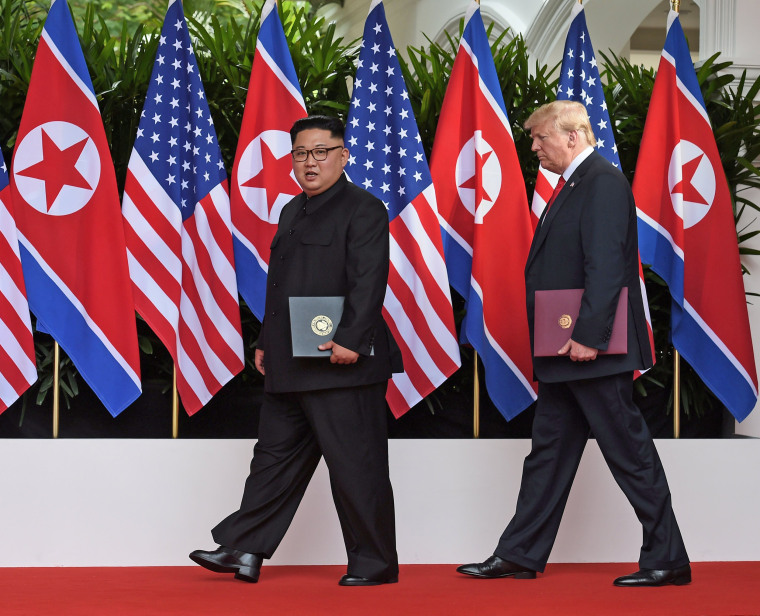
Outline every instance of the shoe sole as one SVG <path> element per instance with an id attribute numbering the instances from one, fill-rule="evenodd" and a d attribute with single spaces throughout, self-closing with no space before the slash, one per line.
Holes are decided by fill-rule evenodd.
<path id="1" fill-rule="evenodd" d="M 515 579 L 536 579 L 536 572 L 528 571 L 509 573 L 498 575 L 485 575 L 481 574 L 471 573 L 461 571 L 459 572 L 479 579 L 500 579 L 509 577 L 513 577 Z"/>
<path id="2" fill-rule="evenodd" d="M 235 573 L 234 578 L 240 580 L 250 583 L 257 583 L 259 578 L 260 573 L 259 569 L 255 569 L 250 567 L 240 567 Z"/>
<path id="3" fill-rule="evenodd" d="M 613 582 L 613 585 L 619 587 L 661 587 L 670 585 L 681 586 L 690 584 L 692 580 L 690 576 L 683 576 L 660 583 L 634 583 L 630 584 Z"/>
<path id="4" fill-rule="evenodd" d="M 197 564 L 213 572 L 220 573 L 233 573 L 235 578 L 241 580 L 251 583 L 258 582 L 260 570 L 252 567 L 228 566 L 221 565 L 201 558 L 190 556 L 191 560 Z"/>
<path id="5" fill-rule="evenodd" d="M 374 586 L 386 584 L 392 584 L 398 582 L 398 578 L 396 578 L 383 581 L 376 581 L 370 580 L 359 582 L 345 582 L 339 581 L 339 586 Z"/>
<path id="6" fill-rule="evenodd" d="M 190 558 L 192 561 L 208 570 L 219 573 L 236 573 L 240 567 L 234 566 L 235 567 L 221 565 L 212 561 L 197 557 L 191 555 Z"/>

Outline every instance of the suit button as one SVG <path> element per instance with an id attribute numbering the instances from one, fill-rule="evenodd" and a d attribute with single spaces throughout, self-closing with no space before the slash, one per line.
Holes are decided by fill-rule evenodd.
<path id="1" fill-rule="evenodd" d="M 289 235 L 293 235 L 295 231 L 295 229 L 290 229 L 289 231 Z"/>
<path id="2" fill-rule="evenodd" d="M 278 287 L 278 283 L 277 282 L 273 282 L 272 284 L 272 288 L 273 286 L 274 288 Z"/>
<path id="3" fill-rule="evenodd" d="M 271 311 L 271 315 L 272 317 L 276 316 L 276 311 Z"/>

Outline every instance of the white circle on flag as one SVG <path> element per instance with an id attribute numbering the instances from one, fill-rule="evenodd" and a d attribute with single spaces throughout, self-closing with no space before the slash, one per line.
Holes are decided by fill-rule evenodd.
<path id="1" fill-rule="evenodd" d="M 18 146 L 13 161 L 14 180 L 19 193 L 30 206 L 41 213 L 58 216 L 69 215 L 85 207 L 90 200 L 98 185 L 101 171 L 100 157 L 95 143 L 80 126 L 68 122 L 52 121 L 37 126 L 27 134 Z M 65 169 L 54 162 L 62 160 L 73 166 Z M 45 163 L 51 164 L 46 169 Z"/>
<path id="2" fill-rule="evenodd" d="M 473 137 L 467 141 L 461 149 L 456 163 L 455 176 L 458 195 L 466 209 L 473 214 L 475 224 L 482 224 L 485 217 L 493 206 L 500 192 L 502 184 L 502 176 L 501 167 L 497 154 L 487 141 L 483 140 L 482 131 L 474 131 Z M 479 192 L 481 197 L 476 204 Z M 480 174 L 480 182 L 477 181 Z"/>
<path id="3" fill-rule="evenodd" d="M 287 155 L 288 161 L 282 161 L 291 164 L 290 158 L 292 147 L 289 132 L 276 130 L 268 130 L 262 132 L 249 143 L 241 156 L 236 180 L 238 188 L 245 202 L 252 212 L 262 220 L 272 224 L 278 223 L 281 210 L 296 194 L 279 193 L 272 204 L 268 204 L 267 191 L 263 186 L 255 187 L 245 185 L 262 171 L 264 164 L 262 152 L 262 146 L 267 148 L 273 157 L 280 160 Z M 289 175 L 292 179 L 293 183 L 297 185 L 295 175 L 291 168 Z"/>
<path id="4" fill-rule="evenodd" d="M 693 143 L 682 139 L 674 148 L 671 156 L 668 173 L 668 183 L 671 200 L 674 211 L 683 221 L 684 229 L 690 228 L 700 222 L 708 213 L 714 201 L 716 189 L 715 171 L 708 157 L 700 147 Z"/>

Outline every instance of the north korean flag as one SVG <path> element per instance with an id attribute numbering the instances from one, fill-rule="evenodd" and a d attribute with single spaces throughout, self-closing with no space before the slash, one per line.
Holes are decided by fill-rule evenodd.
<path id="1" fill-rule="evenodd" d="M 77 369 L 114 416 L 135 400 L 141 392 L 139 358 L 132 287 L 129 276 L 124 232 L 114 169 L 97 101 L 66 0 L 56 0 L 51 6 L 38 47 L 12 164 L 11 191 L 19 237 L 20 251 L 29 304 L 38 321 L 38 328 L 50 333 L 70 357 Z"/>
<path id="2" fill-rule="evenodd" d="M 670 11 L 668 32 L 661 58 L 646 122 L 633 185 L 638 211 L 641 261 L 650 265 L 668 284 L 672 298 L 672 340 L 674 346 L 697 372 L 705 383 L 740 422 L 750 413 L 757 401 L 757 377 L 730 193 L 686 41 L 677 13 Z"/>
<path id="3" fill-rule="evenodd" d="M 474 347 L 484 362 L 487 393 L 503 415 L 510 420 L 535 400 L 523 274 L 532 236 L 525 186 L 490 47 L 477 2 L 472 2 L 468 10 L 463 34 L 445 95 L 431 158 L 431 172 L 436 189 L 445 256 L 451 284 L 465 299 L 467 310 L 460 337 Z"/>
<path id="4" fill-rule="evenodd" d="M 266 284 L 271 244 L 283 206 L 301 191 L 293 173 L 289 130 L 295 121 L 307 115 L 305 106 L 275 1 L 268 0 L 262 9 L 261 21 L 239 140 L 232 173 L 231 192 L 231 211 L 235 260 L 239 292 L 257 318 L 263 321 Z"/>

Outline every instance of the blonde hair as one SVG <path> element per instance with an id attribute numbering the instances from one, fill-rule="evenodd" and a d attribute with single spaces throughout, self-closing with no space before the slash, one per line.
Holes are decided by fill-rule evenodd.
<path id="1" fill-rule="evenodd" d="M 584 105 L 580 102 L 565 100 L 557 100 L 539 107 L 532 113 L 523 126 L 527 130 L 550 121 L 554 130 L 568 132 L 574 130 L 584 135 L 588 145 L 595 146 L 596 141 L 587 111 Z"/>

